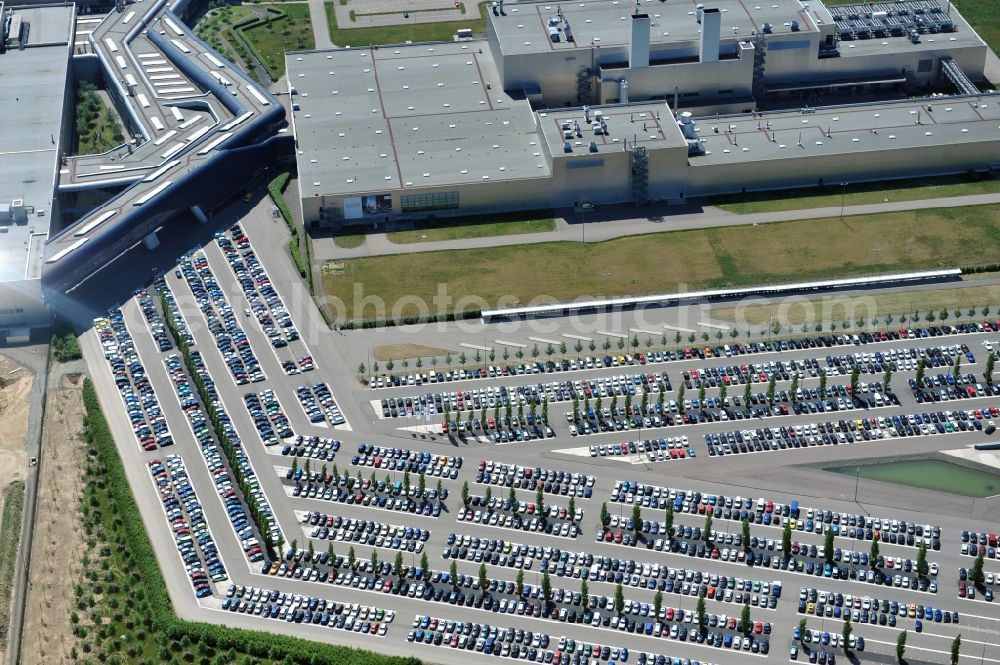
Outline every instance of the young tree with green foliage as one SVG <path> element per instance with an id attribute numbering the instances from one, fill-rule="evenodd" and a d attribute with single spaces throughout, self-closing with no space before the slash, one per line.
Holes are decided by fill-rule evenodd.
<path id="1" fill-rule="evenodd" d="M 826 394 L 827 377 L 827 373 L 825 369 L 821 369 L 819 373 L 819 393 L 821 398 L 825 398 Z"/>
<path id="2" fill-rule="evenodd" d="M 606 502 L 602 502 L 600 513 L 600 517 L 602 525 L 607 526 L 610 521 L 610 514 Z"/>
<path id="3" fill-rule="evenodd" d="M 403 558 L 401 552 L 397 552 L 395 557 L 393 569 L 394 569 L 394 573 L 398 578 L 402 578 L 403 568 Z"/>
<path id="4" fill-rule="evenodd" d="M 639 532 L 641 528 L 642 517 L 641 514 L 641 508 L 638 503 L 633 505 L 632 513 L 633 527 L 634 531 Z"/>
<path id="5" fill-rule="evenodd" d="M 800 639 L 806 633 L 807 627 L 807 618 L 804 617 L 800 619 L 798 626 L 799 628 Z"/>
<path id="6" fill-rule="evenodd" d="M 748 519 L 744 518 L 741 522 L 741 528 L 742 532 L 741 534 L 743 547 L 746 549 L 750 547 L 750 527 Z"/>
<path id="7" fill-rule="evenodd" d="M 907 630 L 904 629 L 898 636 L 896 644 L 896 653 L 897 661 L 901 663 L 903 662 L 905 653 L 907 636 Z"/>
<path id="8" fill-rule="evenodd" d="M 952 642 L 950 652 L 950 665 L 958 665 L 960 656 L 961 640 L 961 634 L 959 633 Z"/>
<path id="9" fill-rule="evenodd" d="M 741 629 L 744 633 L 748 633 L 752 630 L 752 626 L 750 612 L 750 604 L 746 602 L 741 612 L 740 625 L 741 623 Z"/>
<path id="10" fill-rule="evenodd" d="M 660 619 L 660 613 L 662 608 L 663 596 L 662 591 L 658 590 L 654 596 L 653 604 L 654 616 L 658 622 Z"/>
<path id="11" fill-rule="evenodd" d="M 766 392 L 767 400 L 769 405 L 773 405 L 774 400 L 775 396 L 776 382 L 776 374 L 771 374 L 768 384 L 767 393 Z"/>
<path id="12" fill-rule="evenodd" d="M 620 582 L 616 586 L 614 597 L 614 608 L 616 613 L 620 615 L 623 611 L 624 607 L 624 596 L 622 586 Z"/>
<path id="13" fill-rule="evenodd" d="M 926 362 L 924 358 L 919 358 L 915 375 L 915 381 L 919 389 L 924 387 L 924 377 L 926 365 Z"/>
<path id="14" fill-rule="evenodd" d="M 551 601 L 551 582 L 550 577 L 547 571 L 543 574 L 541 587 L 542 587 L 543 598 L 547 603 Z"/>
<path id="15" fill-rule="evenodd" d="M 589 591 L 589 587 L 586 580 L 582 580 L 580 589 L 581 599 L 581 605 L 586 607 L 589 603 L 590 597 Z"/>
<path id="16" fill-rule="evenodd" d="M 993 377 L 995 361 L 996 360 L 994 352 L 990 352 L 989 357 L 988 355 L 986 362 L 986 366 L 983 375 L 984 379 L 988 384 L 992 385 L 993 381 Z"/>
<path id="17" fill-rule="evenodd" d="M 834 555 L 834 535 L 832 529 L 827 528 L 824 538 L 824 558 L 827 563 L 832 563 Z"/>
<path id="18" fill-rule="evenodd" d="M 518 596 L 523 596 L 524 592 L 524 572 L 521 568 L 516 575 L 515 586 L 515 591 Z"/>
<path id="19" fill-rule="evenodd" d="M 674 506 L 673 502 L 668 502 L 665 513 L 665 531 L 668 537 L 668 540 L 672 540 L 675 532 L 674 521 Z"/>
<path id="20" fill-rule="evenodd" d="M 458 580 L 458 575 L 457 564 L 455 560 L 452 560 L 449 568 L 450 580 L 453 586 L 457 586 Z"/>
<path id="21" fill-rule="evenodd" d="M 916 562 L 917 571 L 919 575 L 924 576 L 928 575 L 929 567 L 927 561 L 927 553 L 926 544 L 922 542 L 918 550 Z"/>
<path id="22" fill-rule="evenodd" d="M 975 559 L 970 575 L 973 582 L 976 586 L 982 587 L 985 582 L 985 576 L 983 568 L 984 550 L 980 549 L 978 554 Z"/>
<path id="23" fill-rule="evenodd" d="M 844 646 L 845 653 L 850 653 L 850 640 L 853 628 L 851 622 L 850 616 L 845 611 L 845 618 L 842 630 L 843 648 Z"/>
<path id="24" fill-rule="evenodd" d="M 707 513 L 706 516 L 703 529 L 703 539 L 706 543 L 710 543 L 712 540 L 712 532 L 713 518 L 711 513 Z"/>
<path id="25" fill-rule="evenodd" d="M 887 393 L 891 392 L 891 382 L 893 371 L 891 367 L 888 367 L 884 372 L 882 381 L 884 389 Z"/>
<path id="26" fill-rule="evenodd" d="M 707 623 L 707 618 L 705 598 L 704 594 L 699 594 L 697 599 L 696 610 L 696 620 L 700 631 L 704 631 Z"/>
<path id="27" fill-rule="evenodd" d="M 465 481 L 462 486 L 461 491 L 461 496 L 463 504 L 467 506 L 469 503 L 469 485 L 468 481 Z"/>
<path id="28" fill-rule="evenodd" d="M 878 564 L 876 563 L 880 553 L 879 543 L 877 539 L 873 539 L 870 549 L 869 556 L 870 562 L 870 566 L 874 568 Z"/>
<path id="29" fill-rule="evenodd" d="M 487 576 L 487 569 L 484 562 L 479 567 L 478 573 L 478 577 L 480 589 L 482 591 L 485 593 L 488 589 L 489 584 L 489 580 Z"/>
<path id="30" fill-rule="evenodd" d="M 792 545 L 792 534 L 790 522 L 786 522 L 783 529 L 781 545 L 782 551 L 786 558 L 790 556 Z"/>

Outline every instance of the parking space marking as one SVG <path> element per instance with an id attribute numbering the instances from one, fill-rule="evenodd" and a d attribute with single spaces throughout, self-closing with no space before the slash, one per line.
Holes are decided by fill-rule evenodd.
<path id="1" fill-rule="evenodd" d="M 563 336 L 564 337 L 571 339 L 589 342 L 594 340 L 590 337 L 568 333 L 564 333 Z"/>
<path id="2" fill-rule="evenodd" d="M 533 337 L 529 337 L 528 340 L 535 342 L 555 345 L 559 345 L 561 342 L 557 340 L 547 339 L 549 338 Z"/>
<path id="3" fill-rule="evenodd" d="M 720 324 L 707 321 L 699 321 L 698 324 L 699 326 L 727 331 L 731 329 L 729 325 Z"/>
<path id="4" fill-rule="evenodd" d="M 489 347 L 469 343 L 461 342 L 459 345 L 462 347 L 477 350 L 489 352 L 492 349 Z"/>
<path id="5" fill-rule="evenodd" d="M 950 651 L 946 651 L 908 644 L 906 646 L 906 650 L 915 650 L 926 651 L 931 653 L 942 654 L 950 656 Z M 895 641 L 891 642 L 870 638 L 866 638 L 865 642 L 870 642 L 890 646 L 895 649 L 896 645 Z M 999 659 L 981 657 L 980 660 L 995 663 L 1000 663 Z M 967 641 L 964 637 L 963 639 L 963 643 Z"/>
<path id="6" fill-rule="evenodd" d="M 596 334 L 605 336 L 618 338 L 623 339 L 627 339 L 628 335 L 624 334 L 607 331 L 596 331 Z"/>
<path id="7" fill-rule="evenodd" d="M 692 333 L 696 332 L 695 330 L 683 327 L 664 324 L 664 329 L 680 332 Z"/>
<path id="8" fill-rule="evenodd" d="M 493 341 L 497 344 L 510 347 L 516 348 L 520 348 L 522 349 L 527 347 L 527 345 L 515 342 L 506 341 L 504 340 L 496 339 Z"/>
<path id="9" fill-rule="evenodd" d="M 654 331 L 645 329 L 637 328 L 629 328 L 630 332 L 635 333 L 639 333 L 649 335 L 660 335 L 659 331 Z"/>

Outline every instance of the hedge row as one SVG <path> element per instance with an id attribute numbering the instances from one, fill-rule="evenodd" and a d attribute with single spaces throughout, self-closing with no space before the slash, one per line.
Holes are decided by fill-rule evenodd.
<path id="1" fill-rule="evenodd" d="M 82 352 L 75 334 L 71 328 L 64 328 L 57 331 L 52 337 L 51 341 L 52 349 L 55 359 L 60 362 L 66 362 L 82 358 Z"/>
<path id="2" fill-rule="evenodd" d="M 373 319 L 347 319 L 339 327 L 346 330 L 357 329 L 368 329 L 441 322 L 449 322 L 481 318 L 482 314 L 480 310 L 469 310 L 458 313 L 450 312 L 445 314 L 422 316 L 407 316 L 396 319 L 377 318 Z"/>
<path id="3" fill-rule="evenodd" d="M 229 467 L 235 479 L 250 516 L 273 560 L 275 556 L 273 549 L 275 544 L 270 534 L 270 517 L 260 507 L 239 464 L 234 463 L 237 458 L 236 446 L 228 437 L 204 383 L 192 359 L 187 341 L 176 328 L 172 317 L 165 315 L 166 325 L 179 350 L 188 373 L 195 386 L 204 408 L 208 416 L 219 444 L 229 463 Z M 170 311 L 165 293 L 161 291 L 160 296 L 162 312 L 166 313 Z"/>
<path id="4" fill-rule="evenodd" d="M 1000 272 L 1000 263 L 988 263 L 986 264 L 980 264 L 961 267 L 961 271 L 965 274 L 985 273 L 992 272 Z"/>
<path id="5" fill-rule="evenodd" d="M 310 268 L 308 242 L 304 233 L 300 233 L 285 199 L 283 193 L 290 179 L 290 173 L 286 171 L 275 177 L 268 185 L 268 192 L 284 219 L 291 235 L 291 241 L 289 247 L 291 257 L 301 277 L 306 280 L 310 293 L 313 293 L 313 285 L 312 272 Z M 304 243 L 306 247 L 305 253 L 301 250 Z"/>
<path id="6" fill-rule="evenodd" d="M 201 643 L 220 650 L 232 649 L 259 659 L 280 660 L 306 665 L 420 665 L 417 658 L 400 658 L 342 646 L 331 645 L 283 635 L 182 620 L 174 614 L 164 580 L 156 561 L 152 546 L 144 528 L 137 505 L 129 487 L 124 469 L 107 422 L 101 410 L 96 391 L 90 379 L 86 378 L 83 385 L 83 400 L 86 411 L 85 426 L 88 441 L 104 467 L 104 479 L 109 489 L 114 514 L 124 518 L 119 522 L 109 521 L 107 526 L 120 532 L 136 566 L 136 584 L 144 585 L 154 630 L 172 640 L 182 640 L 185 636 L 194 643 Z"/>

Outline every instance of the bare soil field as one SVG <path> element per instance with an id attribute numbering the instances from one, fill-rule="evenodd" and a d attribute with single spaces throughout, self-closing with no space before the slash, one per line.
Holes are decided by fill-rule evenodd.
<path id="1" fill-rule="evenodd" d="M 86 463 L 86 452 L 78 437 L 83 421 L 84 412 L 81 395 L 82 379 L 78 374 L 63 378 L 59 385 L 50 387 L 42 436 L 44 462 L 39 480 L 33 552 L 26 603 L 21 659 L 24 665 L 48 664 L 73 662 L 71 651 L 78 643 L 71 620 L 74 610 L 74 585 L 82 580 L 82 562 L 87 548 L 79 514 L 83 472 L 82 468 Z"/>
<path id="2" fill-rule="evenodd" d="M 33 379 L 31 374 L 7 358 L 0 355 L 0 492 L 13 481 L 24 479 L 27 462 L 24 449 L 30 404 L 27 397 L 31 391 Z"/>

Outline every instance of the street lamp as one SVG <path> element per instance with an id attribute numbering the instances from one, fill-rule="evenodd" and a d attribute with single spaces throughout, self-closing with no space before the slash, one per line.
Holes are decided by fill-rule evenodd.
<path id="1" fill-rule="evenodd" d="M 846 189 L 848 184 L 846 181 L 841 183 L 842 189 L 842 197 L 840 215 L 840 222 L 843 223 L 843 217 L 846 195 Z"/>

